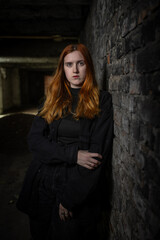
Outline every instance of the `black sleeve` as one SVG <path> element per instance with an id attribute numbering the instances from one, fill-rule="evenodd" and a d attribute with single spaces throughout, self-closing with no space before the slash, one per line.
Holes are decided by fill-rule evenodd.
<path id="1" fill-rule="evenodd" d="M 96 152 L 101 153 L 103 157 L 101 165 L 94 170 L 90 170 L 86 168 L 82 167 L 78 165 L 75 168 L 75 173 L 73 177 L 69 179 L 69 181 L 67 184 L 63 193 L 60 197 L 60 201 L 65 208 L 71 210 L 78 205 L 84 202 L 90 194 L 94 192 L 97 187 L 103 168 L 108 159 L 111 155 L 113 138 L 113 118 L 112 101 L 110 93 L 106 93 L 101 100 L 101 113 L 94 123 L 91 136 L 89 152 Z"/>
<path id="2" fill-rule="evenodd" d="M 28 143 L 30 151 L 40 159 L 40 161 L 46 164 L 50 164 L 64 162 L 70 164 L 76 164 L 77 160 L 78 146 L 75 145 L 63 146 L 54 141 L 51 142 L 49 138 L 45 135 L 46 124 L 45 120 L 41 117 L 37 115 L 34 119 L 29 133 L 28 136 Z"/>

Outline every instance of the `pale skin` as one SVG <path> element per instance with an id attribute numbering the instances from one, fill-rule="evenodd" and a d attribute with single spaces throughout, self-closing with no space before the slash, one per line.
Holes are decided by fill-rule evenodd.
<path id="1" fill-rule="evenodd" d="M 84 58 L 80 51 L 76 50 L 66 55 L 64 59 L 64 70 L 66 77 L 72 88 L 81 88 L 85 80 L 86 74 L 86 66 Z M 77 164 L 86 168 L 90 170 L 93 170 L 101 164 L 102 163 L 94 158 L 97 158 L 102 159 L 102 155 L 98 154 L 100 153 L 95 153 L 89 152 L 86 150 L 79 150 L 77 156 Z M 60 203 L 59 206 L 59 213 L 60 219 L 64 221 L 72 217 L 73 216 L 72 212 L 68 210 Z"/>

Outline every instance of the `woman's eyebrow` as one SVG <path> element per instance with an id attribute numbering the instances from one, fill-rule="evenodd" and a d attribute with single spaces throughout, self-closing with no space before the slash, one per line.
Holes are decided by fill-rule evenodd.
<path id="1" fill-rule="evenodd" d="M 84 59 L 80 59 L 82 60 L 74 61 L 67 61 L 63 63 L 69 63 L 78 62 L 78 63 L 82 61 L 84 61 Z"/>

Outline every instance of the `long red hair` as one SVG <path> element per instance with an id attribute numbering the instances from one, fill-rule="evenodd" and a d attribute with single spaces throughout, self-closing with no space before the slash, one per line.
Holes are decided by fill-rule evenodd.
<path id="1" fill-rule="evenodd" d="M 46 119 L 47 122 L 50 123 L 54 120 L 56 120 L 60 118 L 67 113 L 71 112 L 72 96 L 70 90 L 70 86 L 68 81 L 66 78 L 64 70 L 64 59 L 66 55 L 74 51 L 80 51 L 84 58 L 86 66 L 86 77 L 82 87 L 79 93 L 79 99 L 78 103 L 74 117 L 78 119 L 82 117 L 90 119 L 94 118 L 100 112 L 99 105 L 99 91 L 95 76 L 94 68 L 93 64 L 92 59 L 88 50 L 83 44 L 71 44 L 66 47 L 62 52 L 60 56 L 56 72 L 48 88 L 47 93 L 46 99 L 44 105 L 39 114 L 41 116 Z"/>

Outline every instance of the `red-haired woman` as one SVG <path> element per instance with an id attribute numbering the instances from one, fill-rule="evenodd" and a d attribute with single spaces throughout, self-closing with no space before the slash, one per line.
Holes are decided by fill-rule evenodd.
<path id="1" fill-rule="evenodd" d="M 105 91 L 100 91 L 96 82 L 92 60 L 88 50 L 83 44 L 74 44 L 66 47 L 61 54 L 56 72 L 49 87 L 46 99 L 44 104 L 35 118 L 28 136 L 29 147 L 34 157 L 32 162 L 27 172 L 25 179 L 17 204 L 18 209 L 29 214 L 31 235 L 34 240 L 49 239 L 58 240 L 65 239 L 70 240 L 98 239 L 96 226 L 101 209 L 103 196 L 103 183 L 105 165 L 110 159 L 112 150 L 113 130 L 113 123 L 111 95 Z"/>

